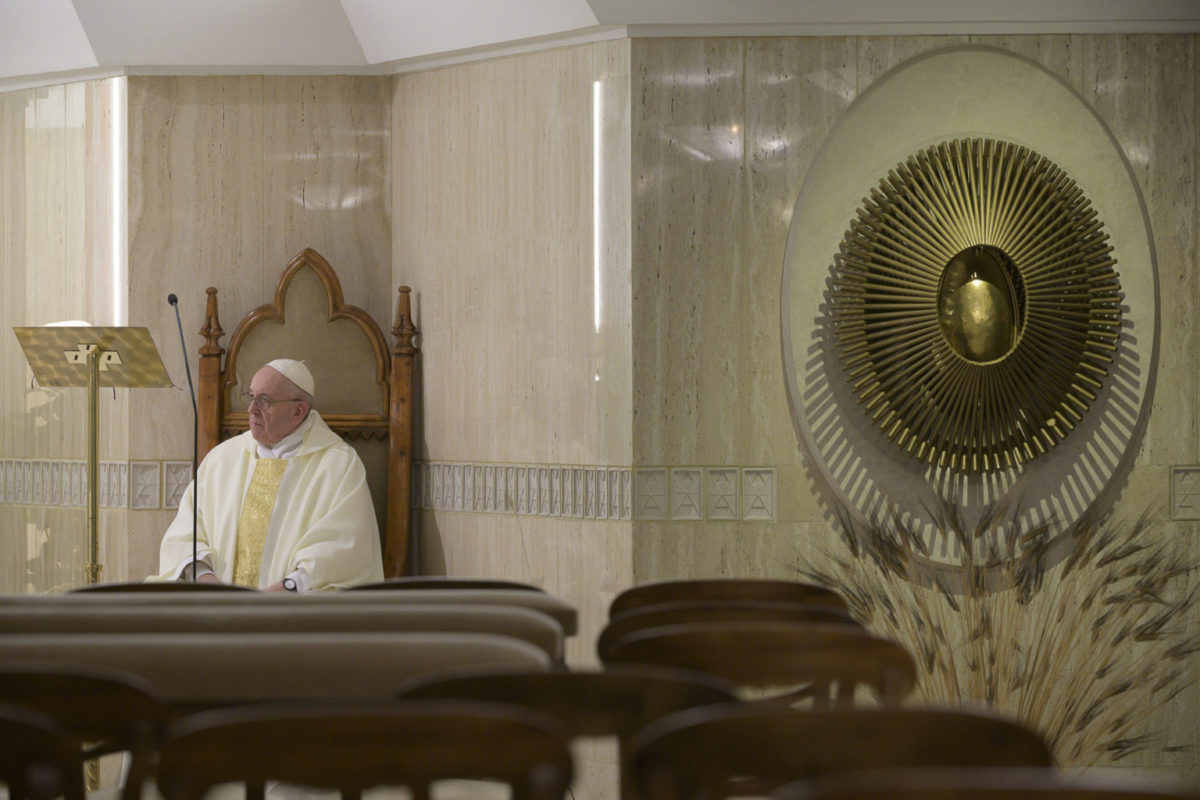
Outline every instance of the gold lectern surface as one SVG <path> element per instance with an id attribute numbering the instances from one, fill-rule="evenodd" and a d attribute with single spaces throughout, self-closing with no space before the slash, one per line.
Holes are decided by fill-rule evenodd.
<path id="1" fill-rule="evenodd" d="M 99 386 L 110 387 L 170 388 L 172 384 L 147 327 L 13 327 L 39 385 L 46 387 L 79 387 L 88 385 L 88 370 L 87 355 L 90 345 L 96 345 L 101 352 L 99 376 Z"/>

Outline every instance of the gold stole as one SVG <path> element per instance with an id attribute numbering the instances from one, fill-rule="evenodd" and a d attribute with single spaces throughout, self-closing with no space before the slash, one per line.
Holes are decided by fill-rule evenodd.
<path id="1" fill-rule="evenodd" d="M 284 459 L 259 458 L 244 499 L 238 524 L 233 583 L 254 588 L 258 588 L 259 574 L 266 537 L 279 486 L 288 462 Z"/>

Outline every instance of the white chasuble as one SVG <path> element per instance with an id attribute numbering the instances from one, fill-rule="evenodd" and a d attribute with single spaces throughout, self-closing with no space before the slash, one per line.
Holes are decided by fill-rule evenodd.
<path id="1" fill-rule="evenodd" d="M 325 424 L 316 411 L 310 411 L 313 423 L 296 454 L 286 462 L 266 528 L 257 577 L 250 585 L 263 589 L 299 569 L 309 575 L 312 590 L 329 590 L 382 579 L 382 557 L 378 527 L 366 480 L 366 472 L 356 452 Z M 219 580 L 234 584 L 238 547 L 238 529 L 244 502 L 259 460 L 255 441 L 248 431 L 215 447 L 199 467 L 199 498 L 197 504 L 197 559 L 210 565 Z M 160 550 L 160 574 L 148 580 L 174 580 L 192 560 L 192 509 L 197 485 L 191 484 L 181 498 L 177 516 L 165 533 Z"/>

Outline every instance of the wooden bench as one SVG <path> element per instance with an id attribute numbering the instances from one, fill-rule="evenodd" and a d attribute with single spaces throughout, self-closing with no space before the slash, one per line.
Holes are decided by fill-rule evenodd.
<path id="1" fill-rule="evenodd" d="M 64 608 L 73 605 L 87 605 L 95 607 L 162 606 L 169 604 L 223 607 L 251 604 L 263 607 L 273 604 L 285 604 L 289 608 L 299 608 L 306 604 L 332 606 L 377 605 L 383 603 L 391 605 L 468 605 L 493 607 L 510 606 L 530 609 L 548 615 L 559 623 L 565 636 L 574 636 L 578 629 L 576 609 L 565 601 L 543 592 L 514 589 L 432 589 L 392 592 L 329 592 L 304 594 L 245 592 L 238 591 L 224 592 L 88 592 L 51 595 L 0 594 L 0 609 L 20 605 Z"/>
<path id="2" fill-rule="evenodd" d="M 27 634 L 260 633 L 335 633 L 339 632 L 484 633 L 509 636 L 529 643 L 544 651 L 556 665 L 563 662 L 563 632 L 559 623 L 544 613 L 515 606 L 443 605 L 375 603 L 328 604 L 302 602 L 229 605 L 163 604 L 17 604 L 0 606 L 0 635 Z"/>
<path id="3" fill-rule="evenodd" d="M 357 700 L 390 698 L 406 680 L 455 668 L 550 669 L 553 662 L 543 649 L 512 637 L 478 633 L 186 633 L 16 634 L 0 635 L 0 665 L 26 665 L 34 663 L 71 664 L 133 673 L 149 683 L 175 715 L 199 709 L 267 700 L 319 699 L 326 700 Z"/>

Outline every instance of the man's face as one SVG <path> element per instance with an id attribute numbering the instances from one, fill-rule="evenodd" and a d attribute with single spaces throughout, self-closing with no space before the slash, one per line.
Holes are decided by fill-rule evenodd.
<path id="1" fill-rule="evenodd" d="M 270 447 L 292 432 L 303 422 L 309 409 L 308 403 L 300 399 L 301 393 L 299 388 L 274 368 L 262 367 L 253 377 L 250 384 L 250 393 L 258 402 L 251 401 L 248 409 L 251 435 L 259 443 Z M 270 401 L 265 408 L 261 407 L 265 401 Z"/>

